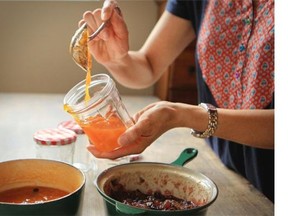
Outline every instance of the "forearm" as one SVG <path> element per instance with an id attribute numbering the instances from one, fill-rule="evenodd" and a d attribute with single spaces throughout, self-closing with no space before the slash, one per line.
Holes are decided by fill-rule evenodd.
<path id="1" fill-rule="evenodd" d="M 274 149 L 274 110 L 238 110 L 222 109 L 218 109 L 218 126 L 214 136 L 228 140 L 237 142 L 246 145 L 261 148 L 270 149 Z M 186 127 L 192 128 L 198 131 L 203 131 L 207 128 L 208 122 L 208 115 L 206 111 L 200 107 L 181 104 L 180 108 L 178 113 L 183 113 L 179 114 L 178 121 L 179 125 Z"/>
<path id="2" fill-rule="evenodd" d="M 131 88 L 139 89 L 148 87 L 155 83 L 167 69 L 175 59 L 185 48 L 191 41 L 195 39 L 195 34 L 190 22 L 170 14 L 167 12 L 164 13 L 144 44 L 139 51 L 130 51 L 125 55 L 119 59 L 112 58 L 111 61 L 105 63 L 104 65 L 121 84 Z M 178 26 L 179 30 L 175 31 L 169 27 L 172 26 Z M 174 41 L 178 41 L 176 47 Z"/>
<path id="3" fill-rule="evenodd" d="M 274 110 L 232 110 L 218 109 L 219 122 L 219 126 L 215 134 L 215 135 L 220 137 L 255 147 L 270 149 L 274 149 Z"/>
<path id="4" fill-rule="evenodd" d="M 111 62 L 107 63 L 109 64 L 104 65 L 118 82 L 127 87 L 137 89 L 145 88 L 151 86 L 155 81 L 155 77 L 151 66 L 146 56 L 139 51 L 137 52 L 133 51 L 129 51 L 124 57 L 118 60 Z"/>

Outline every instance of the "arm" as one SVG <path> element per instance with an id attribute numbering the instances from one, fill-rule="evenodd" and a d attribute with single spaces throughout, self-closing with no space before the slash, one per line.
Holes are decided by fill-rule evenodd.
<path id="1" fill-rule="evenodd" d="M 219 109 L 220 116 L 219 123 L 220 125 L 218 130 L 215 135 L 219 137 L 244 144 L 250 146 L 259 148 L 270 149 L 274 149 L 274 109 L 266 110 L 231 110 Z"/>
<path id="2" fill-rule="evenodd" d="M 220 138 L 236 142 L 253 147 L 268 149 L 274 149 L 274 109 L 266 110 L 240 110 L 224 109 L 218 108 L 218 126 L 214 135 Z M 182 115 L 179 118 L 180 125 L 202 131 L 206 129 L 208 122 L 208 116 L 205 110 L 201 108 L 197 107 L 202 114 L 198 114 L 199 116 L 204 115 L 204 118 L 202 118 L 197 121 L 193 121 L 194 117 L 189 119 L 188 115 L 193 116 L 198 115 L 189 106 L 183 105 L 183 109 L 187 109 L 187 114 L 183 112 L 186 117 Z"/>
<path id="3" fill-rule="evenodd" d="M 123 147 L 112 152 L 106 153 L 98 152 L 90 145 L 89 150 L 97 157 L 111 158 L 111 159 L 120 157 L 126 155 L 138 153 L 142 152 L 161 135 L 170 129 L 178 127 L 183 127 L 192 128 L 199 131 L 204 131 L 208 124 L 208 115 L 206 111 L 200 107 L 181 103 L 176 103 L 161 101 L 148 106 L 134 116 L 136 124 L 130 128 L 119 138 L 119 142 Z M 218 109 L 218 127 L 214 135 L 221 138 L 237 142 L 248 146 L 266 149 L 274 149 L 274 110 L 238 110 Z"/>
<path id="4" fill-rule="evenodd" d="M 109 0 L 104 3 L 102 10 L 98 9 L 93 12 L 86 12 L 84 15 L 84 19 L 94 31 L 101 22 L 101 13 L 104 20 L 110 17 L 110 25 L 95 39 L 89 43 L 90 49 L 92 54 L 97 61 L 105 66 L 117 81 L 123 85 L 132 88 L 145 88 L 155 83 L 165 70 L 189 43 L 195 38 L 195 34 L 190 22 L 175 16 L 165 11 L 143 46 L 139 51 L 129 51 L 128 40 L 128 31 L 125 22 L 121 13 L 115 12 L 115 2 Z"/>

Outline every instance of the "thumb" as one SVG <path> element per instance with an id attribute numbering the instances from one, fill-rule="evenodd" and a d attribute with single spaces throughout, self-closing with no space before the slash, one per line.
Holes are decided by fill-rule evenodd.
<path id="1" fill-rule="evenodd" d="M 111 18 L 112 14 L 114 9 L 118 7 L 117 5 L 118 5 L 116 1 L 114 0 L 105 0 L 102 8 L 101 18 L 104 22 L 105 21 Z"/>
<path id="2" fill-rule="evenodd" d="M 140 139 L 138 138 L 142 135 L 139 132 L 139 130 L 136 130 L 135 126 L 133 126 L 129 128 L 118 138 L 118 143 L 122 146 L 130 145 L 131 144 L 135 143 L 137 139 Z"/>

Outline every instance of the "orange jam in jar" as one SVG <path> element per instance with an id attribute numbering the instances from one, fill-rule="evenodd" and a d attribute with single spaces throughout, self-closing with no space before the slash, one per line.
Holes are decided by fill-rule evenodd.
<path id="1" fill-rule="evenodd" d="M 133 121 L 126 109 L 123 103 L 113 80 L 106 74 L 98 74 L 91 77 L 91 82 L 89 88 L 91 98 L 87 101 L 85 96 L 86 88 L 86 81 L 84 80 L 76 85 L 68 92 L 64 98 L 64 108 L 75 120 L 78 123 L 90 140 L 96 147 L 100 151 L 107 152 L 112 151 L 120 147 L 117 140 L 120 135 L 128 128 L 133 125 Z"/>
<path id="2" fill-rule="evenodd" d="M 85 133 L 89 138 L 93 145 L 94 144 L 98 151 L 108 152 L 116 149 L 120 147 L 117 141 L 119 136 L 126 130 L 126 126 L 123 123 L 120 118 L 115 115 L 109 117 L 109 119 L 105 119 L 104 117 L 100 116 L 92 117 L 88 119 L 89 123 L 85 124 L 79 122 L 79 124 L 82 128 Z"/>

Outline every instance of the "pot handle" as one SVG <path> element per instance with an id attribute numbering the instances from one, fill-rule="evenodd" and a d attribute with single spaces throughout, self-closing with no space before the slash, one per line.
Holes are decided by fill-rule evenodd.
<path id="1" fill-rule="evenodd" d="M 188 148 L 182 151 L 182 152 L 177 159 L 173 162 L 170 164 L 181 166 L 183 166 L 190 161 L 196 157 L 198 153 L 198 150 L 194 148 Z"/>

